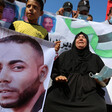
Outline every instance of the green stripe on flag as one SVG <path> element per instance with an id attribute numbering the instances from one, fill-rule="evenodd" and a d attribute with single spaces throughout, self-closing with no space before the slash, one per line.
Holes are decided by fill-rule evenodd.
<path id="1" fill-rule="evenodd" d="M 81 32 L 81 31 L 87 34 L 87 35 L 91 35 L 89 34 L 93 35 L 92 39 L 90 43 L 90 44 L 92 47 L 95 53 L 102 57 L 109 58 L 111 58 L 112 56 L 112 50 L 103 50 L 97 49 L 98 41 L 98 37 L 96 33 L 93 28 L 89 25 L 89 24 L 88 22 L 88 26 L 79 28 L 72 28 L 71 25 L 72 19 L 68 19 L 66 18 L 64 19 L 67 26 L 71 32 L 75 35 Z"/>
<path id="2" fill-rule="evenodd" d="M 65 22 L 71 32 L 76 35 L 77 34 L 81 32 L 82 31 L 87 34 L 93 34 L 93 31 L 95 34 L 95 32 L 92 27 L 88 24 L 88 26 L 86 27 L 76 28 L 72 28 L 71 25 L 72 20 L 70 19 L 65 19 Z"/>

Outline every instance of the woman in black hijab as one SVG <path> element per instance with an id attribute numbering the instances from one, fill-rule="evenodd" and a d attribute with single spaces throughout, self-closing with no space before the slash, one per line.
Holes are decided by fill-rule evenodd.
<path id="1" fill-rule="evenodd" d="M 63 53 L 58 57 L 54 63 L 54 64 L 51 77 L 53 81 L 52 85 L 49 89 L 47 95 L 44 108 L 44 112 L 106 112 L 106 104 L 104 98 L 104 90 L 103 90 L 101 85 L 94 79 L 92 79 L 89 75 L 90 72 L 94 73 L 92 74 L 99 73 L 102 68 L 103 68 L 104 64 L 103 62 L 98 55 L 91 53 L 89 49 L 89 42 L 88 37 L 85 33 L 81 32 L 78 34 L 77 34 L 72 45 L 72 49 Z"/>

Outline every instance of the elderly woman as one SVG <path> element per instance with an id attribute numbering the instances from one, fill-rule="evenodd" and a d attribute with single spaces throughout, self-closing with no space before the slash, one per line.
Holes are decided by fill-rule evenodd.
<path id="1" fill-rule="evenodd" d="M 92 74 L 99 73 L 102 68 L 103 68 L 104 64 L 103 62 L 98 55 L 91 53 L 89 49 L 89 42 L 88 37 L 85 33 L 81 32 L 80 33 L 76 35 L 75 39 L 72 46 L 72 49 L 61 54 L 56 60 L 54 64 L 51 77 L 53 81 L 53 83 L 51 87 L 49 88 L 46 99 L 44 108 L 44 112 L 106 112 L 106 104 L 104 98 L 104 90 L 103 90 L 101 85 L 99 84 L 97 80 L 93 79 L 89 76 L 89 73 L 91 72 L 94 73 Z"/>

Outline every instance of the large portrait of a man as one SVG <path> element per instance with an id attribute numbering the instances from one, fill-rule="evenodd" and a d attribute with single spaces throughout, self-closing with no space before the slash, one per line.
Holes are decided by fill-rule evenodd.
<path id="1" fill-rule="evenodd" d="M 8 112 L 12 111 L 13 112 L 39 112 L 39 110 L 41 110 L 44 97 L 45 94 L 44 81 L 46 79 L 48 72 L 48 67 L 45 63 L 44 65 L 44 56 L 43 51 L 40 45 L 35 39 L 31 38 L 28 37 L 30 36 L 20 35 L 11 35 L 0 39 L 0 84 L 0 104 L 1 108 L 2 108 L 0 112 L 7 112 L 4 110 L 9 110 Z"/>

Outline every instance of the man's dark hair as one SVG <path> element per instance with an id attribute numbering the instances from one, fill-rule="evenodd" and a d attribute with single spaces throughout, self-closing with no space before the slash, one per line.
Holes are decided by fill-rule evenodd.
<path id="1" fill-rule="evenodd" d="M 93 16 L 90 14 L 87 15 L 92 18 L 91 19 L 90 21 L 93 21 Z"/>
<path id="2" fill-rule="evenodd" d="M 41 47 L 38 42 L 34 39 L 28 36 L 20 35 L 10 35 L 12 36 L 8 36 L 0 39 L 0 43 L 8 43 L 13 42 L 18 44 L 29 43 L 27 44 L 31 45 L 32 48 L 34 48 L 34 50 L 38 52 L 38 53 L 42 58 L 43 54 L 43 51 Z"/>
<path id="3" fill-rule="evenodd" d="M 39 3 L 41 8 L 41 12 L 42 10 L 43 12 L 44 6 L 43 0 L 34 0 Z M 27 0 L 26 5 L 28 1 L 29 0 Z"/>
<path id="4" fill-rule="evenodd" d="M 0 6 L 1 6 L 5 7 L 5 3 L 4 0 L 0 0 Z"/>

